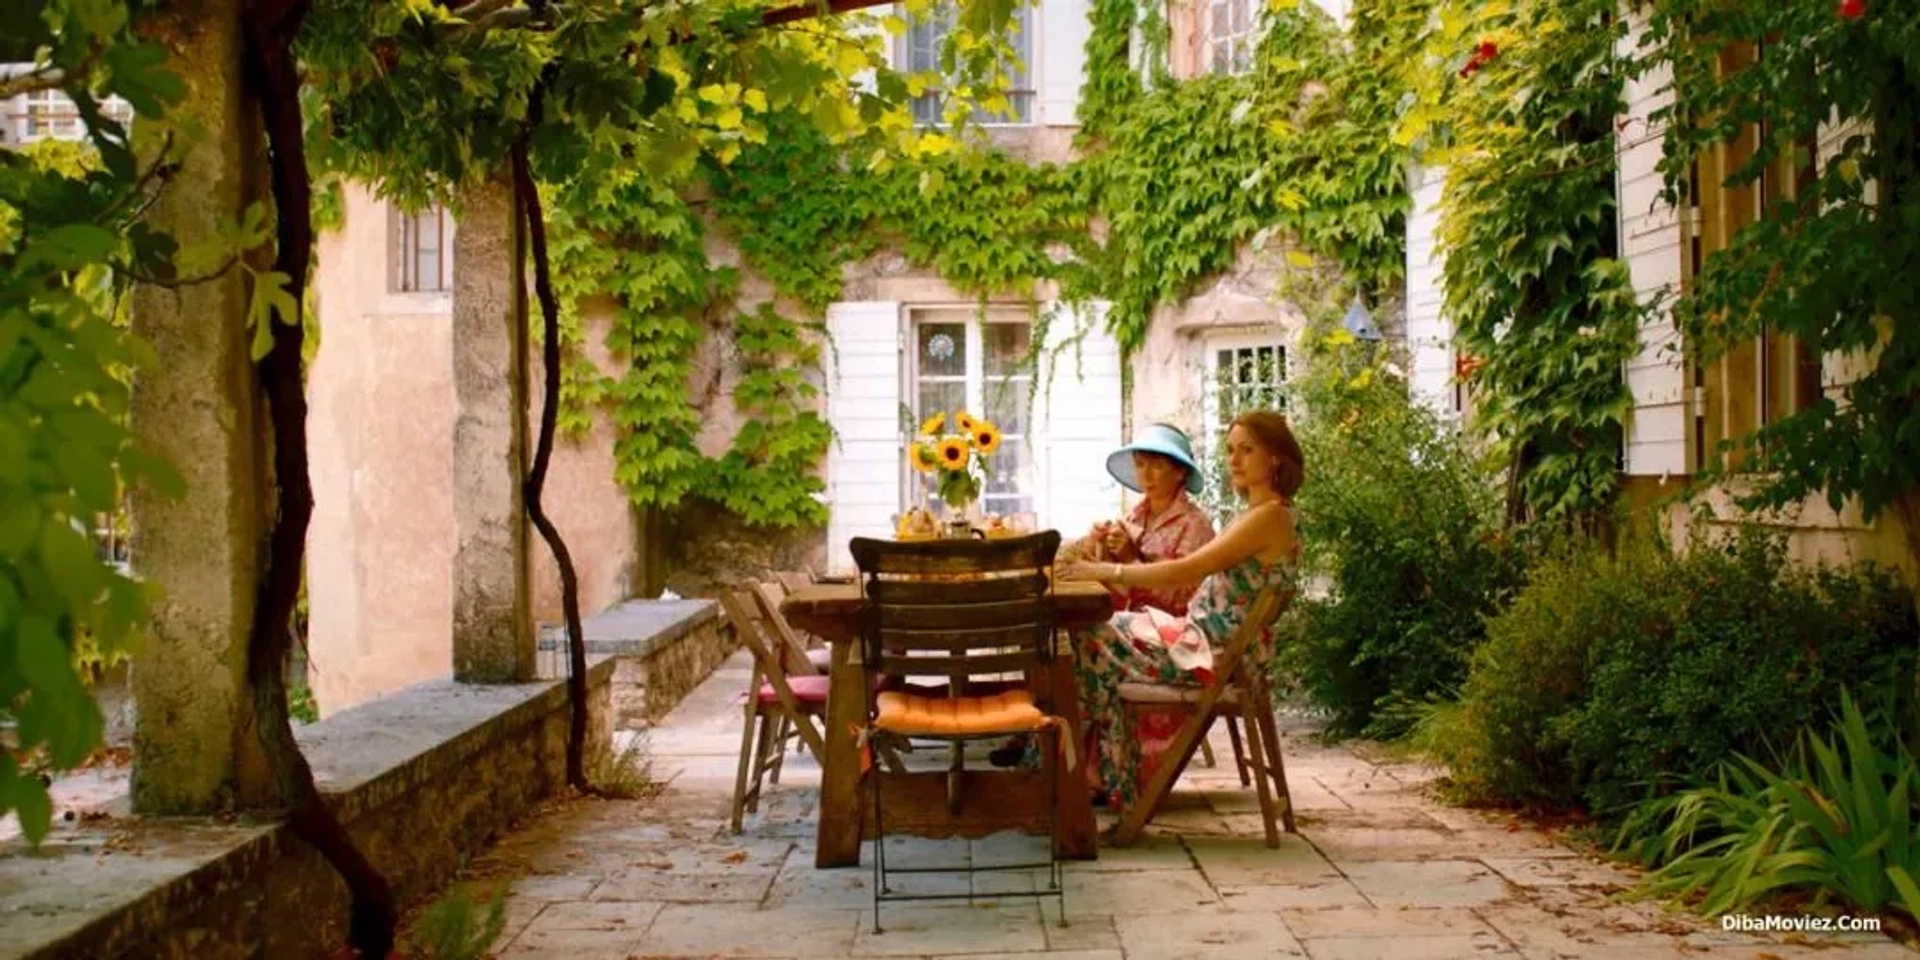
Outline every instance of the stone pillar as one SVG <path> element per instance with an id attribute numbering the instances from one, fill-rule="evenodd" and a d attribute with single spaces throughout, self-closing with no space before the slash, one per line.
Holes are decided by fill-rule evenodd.
<path id="1" fill-rule="evenodd" d="M 132 328 L 156 350 L 158 363 L 138 372 L 132 393 L 131 421 L 139 440 L 178 469 L 187 486 L 184 497 L 170 500 L 142 487 L 131 490 L 132 558 L 138 575 L 157 589 L 150 629 L 131 671 L 137 711 L 131 792 L 135 811 L 156 814 L 205 814 L 231 804 L 235 796 L 236 738 L 254 705 L 246 680 L 246 649 L 263 557 L 266 449 L 257 436 L 263 411 L 249 352 L 246 273 L 235 269 L 215 280 L 173 289 L 143 285 L 132 292 Z M 143 33 L 169 46 L 169 62 L 186 83 L 186 99 L 167 113 L 169 126 L 201 125 L 205 135 L 184 138 L 191 148 L 149 214 L 154 225 L 185 242 L 213 235 L 239 221 L 246 204 L 264 194 L 258 114 L 245 98 L 241 70 L 238 0 L 186 0 L 142 21 Z M 163 124 L 143 120 L 142 143 L 157 144 Z"/>
<path id="2" fill-rule="evenodd" d="M 534 640 L 529 605 L 528 530 L 521 493 L 529 455 L 526 419 L 528 326 L 513 269 L 520 249 L 509 182 L 498 176 L 468 190 L 460 200 L 454 243 L 452 365 L 455 412 L 452 464 L 452 492 L 456 537 L 453 562 L 453 654 L 455 678 L 463 682 L 499 683 L 529 680 L 535 675 Z"/>

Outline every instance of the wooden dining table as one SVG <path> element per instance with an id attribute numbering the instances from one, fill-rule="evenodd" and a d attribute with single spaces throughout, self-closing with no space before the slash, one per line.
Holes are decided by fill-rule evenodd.
<path id="1" fill-rule="evenodd" d="M 787 595 L 780 608 L 790 624 L 829 641 L 832 651 L 821 792 L 817 829 L 816 867 L 858 866 L 862 837 L 871 834 L 871 812 L 862 808 L 860 783 L 862 776 L 858 733 L 867 723 L 866 676 L 860 651 L 859 626 L 863 600 L 857 583 L 825 583 L 798 588 Z M 998 771 L 968 771 L 962 785 L 960 813 L 949 812 L 945 773 L 881 778 L 889 832 L 932 837 L 979 837 L 1008 828 L 1041 833 L 1047 828 L 1046 785 L 1040 778 Z M 1077 748 L 1074 768 L 1065 772 L 1054 798 L 1057 820 L 1056 850 L 1063 859 L 1094 859 L 1097 841 L 1088 789 L 1074 789 L 1086 783 L 1085 765 L 1093 761 Z M 1098 583 L 1060 582 L 1052 590 L 1057 626 L 1063 631 L 1104 623 L 1113 613 L 1111 594 Z M 1083 735 L 1070 647 L 1062 641 L 1052 665 L 1030 680 L 1045 687 L 1054 713 L 1070 723 L 1068 729 Z"/>

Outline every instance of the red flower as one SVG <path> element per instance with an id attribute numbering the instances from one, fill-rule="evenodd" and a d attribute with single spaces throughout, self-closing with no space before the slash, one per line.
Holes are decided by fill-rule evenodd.
<path id="1" fill-rule="evenodd" d="M 1470 379 L 1485 365 L 1485 361 L 1472 355 L 1462 354 L 1456 357 L 1456 375 L 1458 379 L 1465 380 Z"/>
<path id="2" fill-rule="evenodd" d="M 1483 63 L 1494 59 L 1498 53 L 1498 46 L 1491 40 L 1481 42 L 1478 46 L 1476 53 L 1477 58 Z M 1847 0 L 1856 3 L 1862 2 L 1862 0 Z"/>
<path id="3" fill-rule="evenodd" d="M 1865 0 L 1841 0 L 1838 10 L 1840 18 L 1851 20 L 1860 18 L 1866 11 L 1866 5 Z"/>

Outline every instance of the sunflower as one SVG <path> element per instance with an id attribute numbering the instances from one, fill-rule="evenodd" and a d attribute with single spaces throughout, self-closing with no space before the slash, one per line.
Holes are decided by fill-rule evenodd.
<path id="1" fill-rule="evenodd" d="M 937 448 L 938 465 L 945 470 L 964 470 L 970 454 L 967 438 L 949 435 L 940 441 Z"/>
<path id="2" fill-rule="evenodd" d="M 919 436 L 932 437 L 936 435 L 945 422 L 945 413 L 937 413 L 930 417 L 921 424 L 919 431 Z"/>
<path id="3" fill-rule="evenodd" d="M 978 422 L 968 413 L 964 411 L 957 411 L 954 415 L 954 422 L 957 429 L 964 434 L 971 434 Z"/>
<path id="4" fill-rule="evenodd" d="M 969 439 L 976 451 L 983 455 L 992 455 L 998 448 L 1001 441 L 1000 433 L 996 426 L 989 422 L 976 420 L 969 432 Z"/>
<path id="5" fill-rule="evenodd" d="M 910 450 L 910 463 L 914 469 L 923 473 L 931 473 L 940 465 L 937 452 L 932 444 L 922 443 L 914 443 Z"/>

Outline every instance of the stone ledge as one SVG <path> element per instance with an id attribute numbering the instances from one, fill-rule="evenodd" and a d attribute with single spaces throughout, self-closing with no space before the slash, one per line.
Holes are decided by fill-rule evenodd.
<path id="1" fill-rule="evenodd" d="M 685 637 L 700 627 L 719 618 L 718 602 L 706 599 L 649 600 L 636 599 L 622 602 L 596 615 L 584 619 L 582 625 L 588 656 L 646 656 Z M 542 630 L 538 649 L 544 653 L 563 653 L 565 648 L 565 629 L 563 625 Z"/>
<path id="2" fill-rule="evenodd" d="M 37 853 L 16 842 L 0 847 L 0 957 L 46 958 L 188 957 L 235 958 L 306 956 L 343 941 L 345 887 L 317 855 L 280 822 L 221 822 L 205 818 L 118 818 L 72 825 L 60 823 Z M 568 707 L 564 684 L 550 681 L 479 688 L 447 681 L 418 684 L 296 731 L 319 785 L 364 853 L 386 874 L 401 904 L 430 892 L 450 877 L 461 861 L 563 783 Z M 613 660 L 591 665 L 592 731 L 604 738 Z"/>
<path id="3" fill-rule="evenodd" d="M 731 654 L 738 644 L 730 625 L 720 615 L 718 602 L 708 599 L 628 600 L 582 622 L 588 657 L 605 656 L 617 658 L 610 697 L 614 726 L 623 730 L 641 730 L 659 721 Z M 564 678 L 566 671 L 565 629 L 560 627 L 541 631 L 537 666 L 541 677 Z"/>

